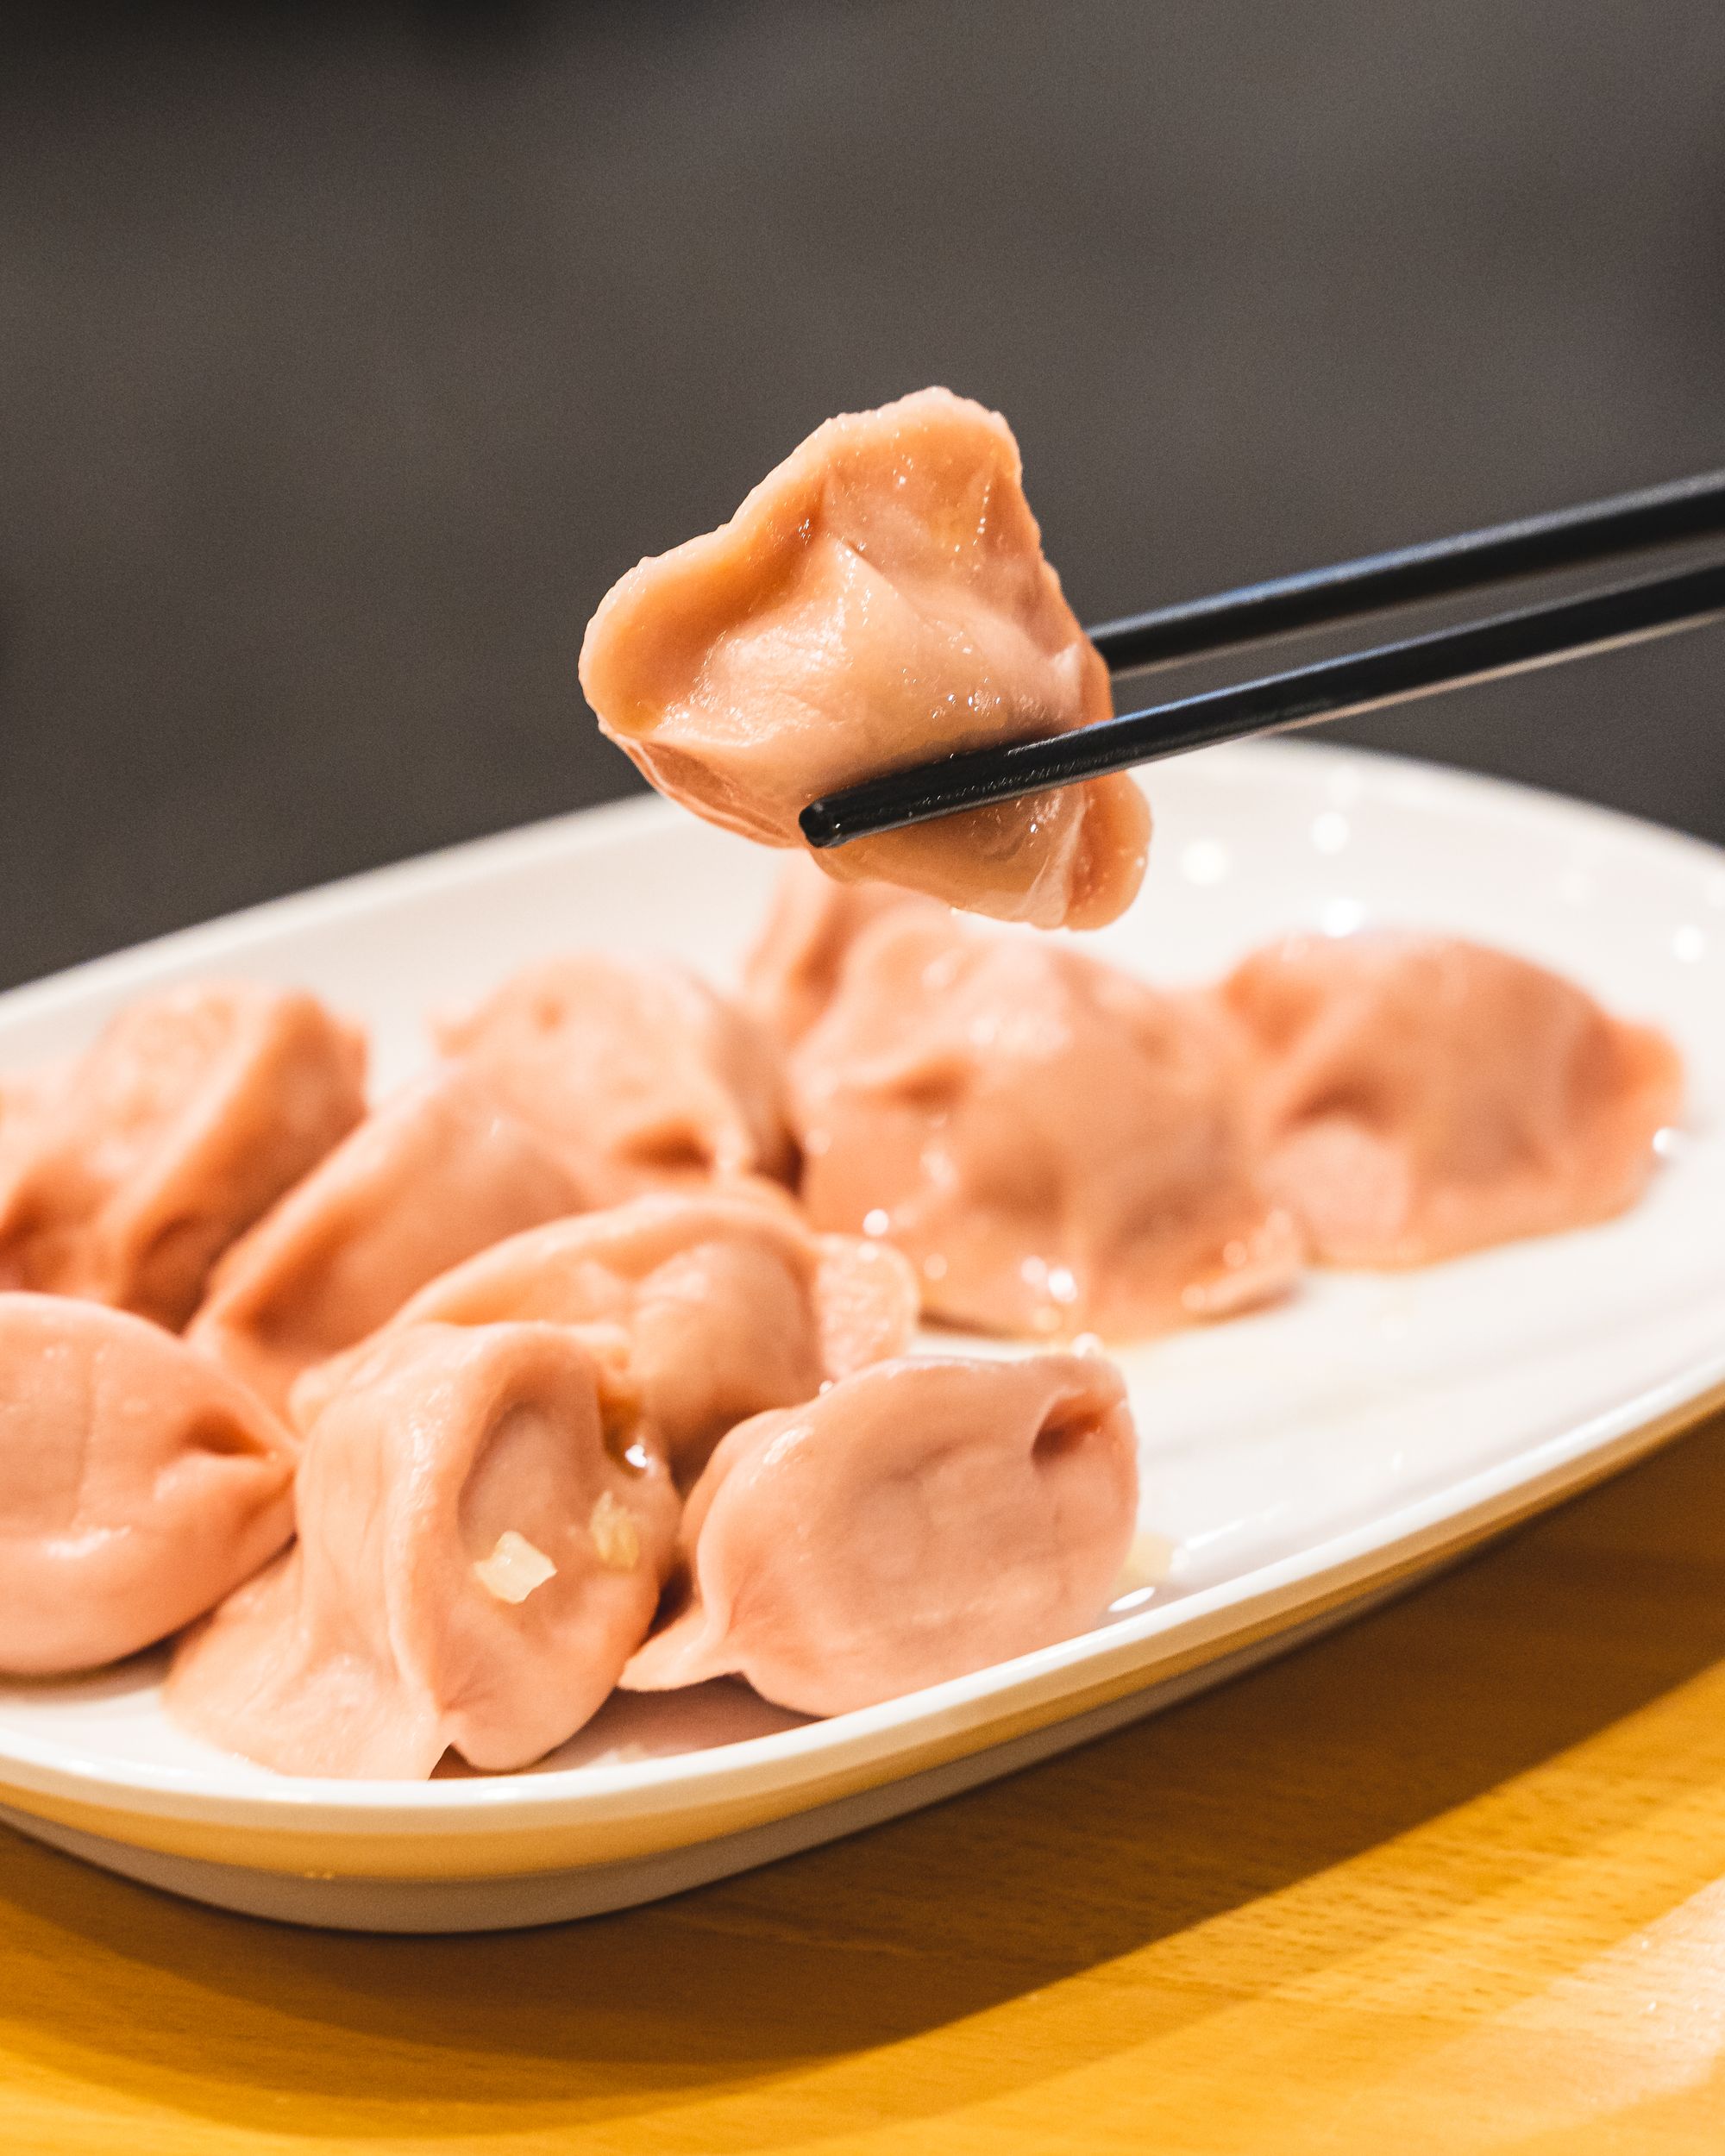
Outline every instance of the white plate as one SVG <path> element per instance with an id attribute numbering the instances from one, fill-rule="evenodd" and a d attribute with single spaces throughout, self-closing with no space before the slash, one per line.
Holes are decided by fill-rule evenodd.
<path id="1" fill-rule="evenodd" d="M 1158 1707 L 1339 1617 L 1646 1449 L 1725 1396 L 1725 856 L 1694 842 L 1554 799 L 1359 753 L 1283 743 L 1208 753 L 1153 774 L 1158 831 L 1145 897 L 1097 943 L 1117 960 L 1163 981 L 1211 975 L 1253 943 L 1301 924 L 1339 933 L 1366 921 L 1435 925 L 1494 940 L 1568 972 L 1618 1008 L 1666 1025 L 1690 1059 L 1691 1106 L 1647 1200 L 1619 1222 L 1404 1275 L 1316 1275 L 1280 1308 L 1126 1354 L 1144 1445 L 1145 1524 L 1176 1545 L 1167 1581 L 1075 1640 L 862 1713 L 806 1724 L 729 1683 L 661 1699 L 617 1700 L 570 1745 L 531 1773 L 406 1784 L 280 1778 L 180 1736 L 158 1710 L 154 1658 L 77 1683 L 0 1685 L 0 1815 L 103 1864 L 216 1902 L 311 1923 L 411 1930 L 518 1925 L 618 1907 L 769 1859 L 981 1781 Z M 0 1067 L 66 1054 L 140 990 L 214 970 L 310 985 L 372 1024 L 386 1084 L 423 1058 L 423 1010 L 475 996 L 521 962 L 577 942 L 676 951 L 722 976 L 732 968 L 775 873 L 772 858 L 651 801 L 588 813 L 271 906 L 0 997 Z"/>

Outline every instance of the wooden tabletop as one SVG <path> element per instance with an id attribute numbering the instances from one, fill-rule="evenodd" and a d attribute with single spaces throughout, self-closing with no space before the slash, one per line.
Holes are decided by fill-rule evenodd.
<path id="1" fill-rule="evenodd" d="M 838 1846 L 656 1908 L 536 1934 L 417 1940 L 320 1935 L 216 1914 L 111 1879 L 0 1830 L 0 2140 L 9 2151 L 425 2150 L 742 2151 L 1364 2152 L 1459 2156 L 1476 2150 L 1714 2156 L 1725 2146 L 1725 1423 L 1717 1422 L 1402 1601 L 1225 1689 L 1044 1768 Z"/>

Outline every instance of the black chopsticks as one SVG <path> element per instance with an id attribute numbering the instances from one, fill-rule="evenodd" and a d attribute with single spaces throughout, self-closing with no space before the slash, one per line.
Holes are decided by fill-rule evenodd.
<path id="1" fill-rule="evenodd" d="M 1703 624 L 1725 616 L 1725 563 L 1679 570 L 1527 607 L 1132 712 L 1062 735 L 963 753 L 875 778 L 811 804 L 800 818 L 805 838 L 819 848 L 1098 776 L 1189 749 L 1375 709 Z M 1214 596 L 1099 626 L 1089 633 L 1114 673 L 1223 649 L 1495 583 L 1725 532 L 1725 473 L 1717 473 Z"/>
<path id="2" fill-rule="evenodd" d="M 1259 584 L 1101 624 L 1088 631 L 1113 674 L 1120 674 L 1452 594 L 1515 578 L 1533 576 L 1725 531 L 1725 472 L 1716 472 Z"/>

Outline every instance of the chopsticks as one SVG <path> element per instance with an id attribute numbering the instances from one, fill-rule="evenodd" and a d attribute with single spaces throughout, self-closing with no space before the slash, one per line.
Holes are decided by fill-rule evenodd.
<path id="1" fill-rule="evenodd" d="M 1725 472 L 1716 472 L 1245 587 L 1098 625 L 1088 632 L 1111 670 L 1117 674 L 1455 593 L 1509 579 L 1546 573 L 1613 556 L 1725 532 Z"/>
<path id="2" fill-rule="evenodd" d="M 1104 774 L 1186 750 L 1408 702 L 1442 690 L 1512 674 L 1706 624 L 1725 616 L 1725 563 L 1675 571 L 1501 614 L 1146 708 L 1057 736 L 961 753 L 869 780 L 810 804 L 800 818 L 804 837 L 818 849 Z M 1716 473 L 1265 583 L 1103 624 L 1089 632 L 1113 673 L 1127 672 L 1500 582 L 1725 532 L 1725 473 Z"/>

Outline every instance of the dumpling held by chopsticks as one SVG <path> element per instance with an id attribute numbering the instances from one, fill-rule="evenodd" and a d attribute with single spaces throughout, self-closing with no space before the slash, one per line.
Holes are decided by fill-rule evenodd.
<path id="1" fill-rule="evenodd" d="M 728 523 L 635 567 L 605 598 L 588 628 L 580 660 L 581 683 L 602 726 L 661 790 L 710 820 L 771 846 L 799 844 L 798 814 L 813 799 L 877 774 L 951 753 L 1066 731 L 1112 715 L 1107 668 L 1064 599 L 1023 492 L 1018 444 L 1000 417 L 943 389 L 928 389 L 875 411 L 828 420 L 754 489 Z M 969 909 L 1044 926 L 1098 926 L 1125 910 L 1142 881 L 1150 830 L 1145 798 L 1128 777 L 1113 776 L 875 837 L 819 855 L 820 865 L 837 880 L 885 879 Z"/>

